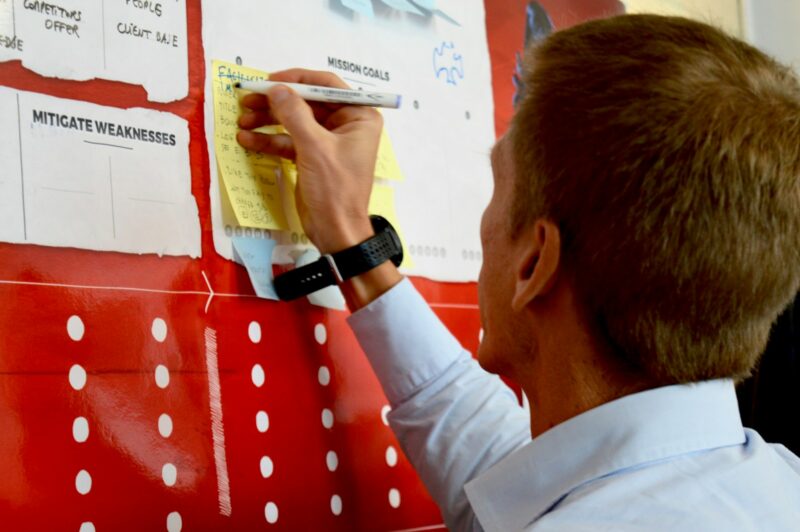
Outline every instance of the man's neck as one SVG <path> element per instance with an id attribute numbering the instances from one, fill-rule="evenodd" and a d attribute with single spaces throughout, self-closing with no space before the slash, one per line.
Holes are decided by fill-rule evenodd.
<path id="1" fill-rule="evenodd" d="M 534 360 L 525 376 L 520 383 L 531 405 L 531 431 L 533 438 L 569 419 L 603 404 L 654 386 L 632 370 L 627 363 L 596 347 L 589 338 L 577 338 L 573 335 L 569 348 L 556 351 L 545 348 Z"/>

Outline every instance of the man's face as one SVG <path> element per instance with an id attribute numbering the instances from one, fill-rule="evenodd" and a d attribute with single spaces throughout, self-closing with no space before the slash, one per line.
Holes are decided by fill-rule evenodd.
<path id="1" fill-rule="evenodd" d="M 479 279 L 479 301 L 484 335 L 478 350 L 478 359 L 483 368 L 491 372 L 511 376 L 515 350 L 521 346 L 519 335 L 523 333 L 514 323 L 517 318 L 512 311 L 511 302 L 515 281 L 516 260 L 511 229 L 510 213 L 513 198 L 514 172 L 510 140 L 507 135 L 499 139 L 492 151 L 491 160 L 494 179 L 493 195 L 481 219 L 481 237 L 483 252 L 483 262 Z"/>

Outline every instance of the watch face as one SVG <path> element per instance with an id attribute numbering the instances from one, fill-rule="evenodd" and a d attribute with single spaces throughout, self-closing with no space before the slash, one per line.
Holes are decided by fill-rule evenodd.
<path id="1" fill-rule="evenodd" d="M 403 259 L 403 248 L 399 236 L 391 224 L 388 220 L 378 215 L 371 215 L 370 218 L 374 230 L 376 235 L 383 231 L 390 235 L 393 249 L 390 256 L 386 257 L 386 259 L 391 260 L 395 265 L 399 267 Z"/>
<path id="2" fill-rule="evenodd" d="M 399 267 L 403 259 L 403 248 L 399 236 L 391 224 L 388 220 L 378 215 L 371 215 L 370 218 L 372 225 L 376 235 L 382 232 L 388 233 L 391 239 L 393 249 L 390 256 L 386 257 L 382 262 L 388 259 L 392 261 L 395 266 Z"/>
<path id="3" fill-rule="evenodd" d="M 370 219 L 373 229 L 376 234 L 382 231 L 389 229 L 394 232 L 394 228 L 393 228 L 388 220 L 381 216 L 377 215 L 370 215 Z"/>

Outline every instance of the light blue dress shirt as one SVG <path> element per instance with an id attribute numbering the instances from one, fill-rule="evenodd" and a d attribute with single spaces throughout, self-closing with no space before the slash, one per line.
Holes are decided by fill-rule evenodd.
<path id="1" fill-rule="evenodd" d="M 531 440 L 528 413 L 519 406 L 516 396 L 498 377 L 485 373 L 444 327 L 407 279 L 348 319 L 394 407 L 388 418 L 407 456 L 441 509 L 447 526 L 453 530 L 513 531 L 518 530 L 617 531 L 637 530 L 726 531 L 800 531 L 800 460 L 781 445 L 768 444 L 753 430 L 742 428 L 732 381 L 724 380 L 664 387 L 626 396 L 576 416 Z"/>

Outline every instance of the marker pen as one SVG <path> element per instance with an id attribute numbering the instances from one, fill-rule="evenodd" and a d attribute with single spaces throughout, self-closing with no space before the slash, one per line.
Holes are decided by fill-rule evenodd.
<path id="1" fill-rule="evenodd" d="M 235 84 L 235 88 L 261 93 L 265 93 L 271 88 L 278 85 L 283 85 L 292 89 L 303 99 L 311 101 L 390 108 L 400 108 L 401 95 L 395 94 L 364 91 L 311 85 L 270 81 L 242 81 Z"/>

